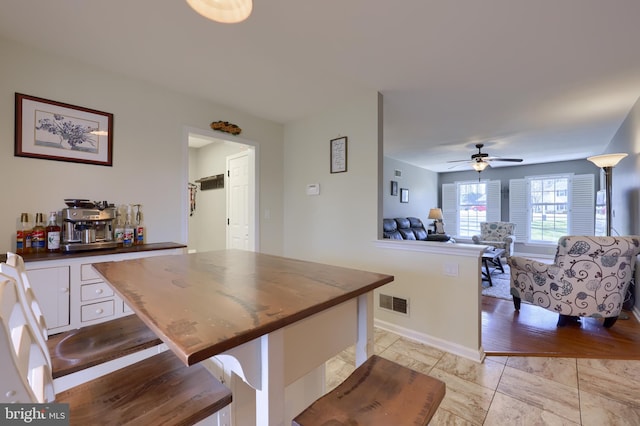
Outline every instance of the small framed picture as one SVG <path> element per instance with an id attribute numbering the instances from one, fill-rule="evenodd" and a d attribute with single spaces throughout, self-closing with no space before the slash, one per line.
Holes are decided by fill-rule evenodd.
<path id="1" fill-rule="evenodd" d="M 396 181 L 391 181 L 391 185 L 390 194 L 392 196 L 397 196 L 398 194 L 398 182 Z"/>
<path id="2" fill-rule="evenodd" d="M 405 188 L 401 188 L 400 191 L 400 202 L 403 203 L 408 203 L 409 201 L 409 189 Z"/>
<path id="3" fill-rule="evenodd" d="M 339 137 L 341 138 L 334 139 L 330 141 L 330 173 L 339 173 L 347 171 L 347 137 Z"/>

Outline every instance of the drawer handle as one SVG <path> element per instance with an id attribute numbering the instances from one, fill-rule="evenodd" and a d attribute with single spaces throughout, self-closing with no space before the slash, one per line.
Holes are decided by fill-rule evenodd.
<path id="1" fill-rule="evenodd" d="M 101 294 L 103 293 L 103 289 L 96 289 L 96 294 Z"/>
<path id="2" fill-rule="evenodd" d="M 104 312 L 103 309 L 99 308 L 97 309 L 96 310 L 96 314 L 102 314 Z"/>

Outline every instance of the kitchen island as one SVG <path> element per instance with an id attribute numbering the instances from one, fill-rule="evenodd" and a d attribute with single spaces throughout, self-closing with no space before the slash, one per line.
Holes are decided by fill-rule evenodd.
<path id="1" fill-rule="evenodd" d="M 135 259 L 116 262 L 93 263 L 93 267 L 115 291 L 185 364 L 190 365 L 214 357 L 231 369 L 255 390 L 256 425 L 282 425 L 306 405 L 319 396 L 318 389 L 312 389 L 285 411 L 285 388 L 308 374 L 323 373 L 325 361 L 350 345 L 356 343 L 356 363 L 361 365 L 373 352 L 373 290 L 393 280 L 393 276 L 239 250 L 223 250 L 213 252 Z"/>

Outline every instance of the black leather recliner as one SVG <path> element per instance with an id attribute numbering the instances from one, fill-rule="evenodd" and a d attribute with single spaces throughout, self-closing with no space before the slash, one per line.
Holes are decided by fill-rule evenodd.
<path id="1" fill-rule="evenodd" d="M 398 230 L 396 221 L 393 219 L 388 219 L 384 218 L 383 221 L 383 236 L 385 239 L 389 239 L 402 240 L 403 238 L 402 234 Z"/>

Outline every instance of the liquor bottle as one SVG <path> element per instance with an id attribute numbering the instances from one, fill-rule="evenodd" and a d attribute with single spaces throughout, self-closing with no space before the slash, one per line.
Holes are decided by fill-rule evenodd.
<path id="1" fill-rule="evenodd" d="M 48 252 L 56 252 L 60 251 L 61 227 L 57 223 L 57 212 L 50 212 L 48 223 L 46 229 L 46 247 Z"/>
<path id="2" fill-rule="evenodd" d="M 46 230 L 44 226 L 44 221 L 42 213 L 36 213 L 35 225 L 32 230 L 32 239 L 31 237 L 32 252 L 37 253 L 41 253 L 46 251 Z"/>
<path id="3" fill-rule="evenodd" d="M 144 237 L 145 229 L 143 224 L 142 213 L 140 210 L 141 204 L 136 204 L 133 206 L 137 208 L 135 219 L 135 240 L 134 245 L 144 245 Z"/>
<path id="4" fill-rule="evenodd" d="M 17 231 L 16 236 L 16 254 L 27 254 L 31 252 L 31 230 L 29 226 L 29 217 L 28 213 L 21 213 L 21 223 L 20 227 Z"/>
<path id="5" fill-rule="evenodd" d="M 119 206 L 116 210 L 116 217 L 114 233 L 114 238 L 117 243 L 117 245 L 122 245 L 123 243 L 124 229 L 124 224 L 122 220 L 121 210 Z"/>
<path id="6" fill-rule="evenodd" d="M 134 240 L 134 228 L 132 224 L 131 206 L 129 204 L 127 211 L 126 221 L 124 226 L 123 241 L 123 247 L 129 247 L 133 246 Z"/>

